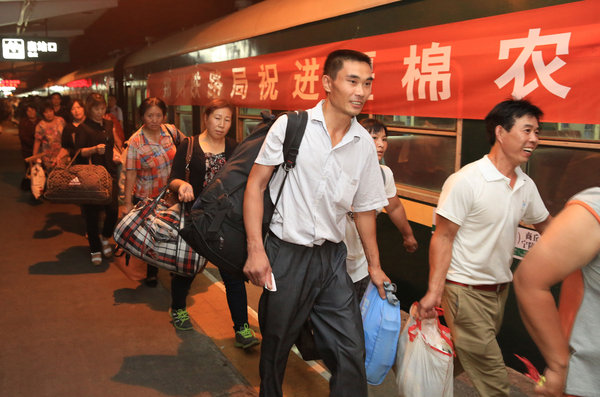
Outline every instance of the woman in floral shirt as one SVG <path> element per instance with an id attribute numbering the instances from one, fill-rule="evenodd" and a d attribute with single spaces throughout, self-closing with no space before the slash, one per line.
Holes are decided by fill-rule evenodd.
<path id="1" fill-rule="evenodd" d="M 62 132 L 65 126 L 65 122 L 63 118 L 55 115 L 53 107 L 51 103 L 46 103 L 43 108 L 43 119 L 37 125 L 35 129 L 35 138 L 33 150 L 33 154 L 36 154 L 40 152 L 44 153 L 42 160 L 44 168 L 48 171 L 52 169 L 56 166 L 57 158 L 61 148 L 61 144 Z"/>

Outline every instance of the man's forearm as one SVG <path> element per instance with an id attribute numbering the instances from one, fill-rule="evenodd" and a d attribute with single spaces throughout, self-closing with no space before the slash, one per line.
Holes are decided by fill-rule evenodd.
<path id="1" fill-rule="evenodd" d="M 366 212 L 358 212 L 354 213 L 355 222 L 361 241 L 368 265 L 379 268 L 380 264 L 379 252 L 376 235 L 375 211 L 368 211 Z"/>
<path id="2" fill-rule="evenodd" d="M 430 267 L 428 287 L 428 293 L 432 293 L 437 297 L 441 298 L 443 292 L 447 274 L 450 265 L 452 253 L 452 241 L 449 241 L 444 235 L 434 234 L 430 244 L 429 259 Z"/>

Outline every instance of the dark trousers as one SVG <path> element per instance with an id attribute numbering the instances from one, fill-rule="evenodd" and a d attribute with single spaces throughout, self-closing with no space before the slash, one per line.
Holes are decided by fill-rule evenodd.
<path id="1" fill-rule="evenodd" d="M 226 292 L 226 296 L 230 313 L 232 318 L 234 331 L 238 331 L 248 320 L 247 297 L 245 284 L 243 280 L 219 269 L 220 274 L 225 286 Z M 176 274 L 172 274 L 171 286 L 172 310 L 186 309 L 186 299 L 193 281 L 195 277 L 188 277 Z"/>
<path id="2" fill-rule="evenodd" d="M 85 219 L 87 235 L 91 253 L 101 252 L 102 248 L 101 242 L 99 236 L 100 232 L 99 223 L 100 214 L 103 210 L 105 213 L 105 217 L 101 233 L 104 238 L 109 239 L 113 234 L 118 217 L 118 186 L 113 182 L 113 195 L 111 203 L 107 205 L 82 205 L 82 213 Z"/>
<path id="3" fill-rule="evenodd" d="M 320 246 L 306 247 L 285 242 L 270 234 L 266 242 L 266 249 L 275 279 L 277 291 L 264 290 L 259 303 L 259 321 L 263 339 L 260 360 L 260 373 L 261 377 L 260 396 L 269 397 L 282 396 L 282 382 L 290 350 L 309 316 L 312 323 L 316 348 L 332 374 L 330 382 L 330 396 L 341 397 L 367 397 L 367 387 L 364 363 L 365 359 L 364 336 L 361 317 L 352 282 L 346 271 L 346 248 L 344 244 L 327 242 Z"/>

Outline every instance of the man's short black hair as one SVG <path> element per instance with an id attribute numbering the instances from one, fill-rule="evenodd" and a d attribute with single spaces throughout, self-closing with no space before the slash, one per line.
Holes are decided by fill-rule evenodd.
<path id="1" fill-rule="evenodd" d="M 507 131 L 511 130 L 515 123 L 516 119 L 528 115 L 535 117 L 539 123 L 540 119 L 543 115 L 543 111 L 528 101 L 523 99 L 518 100 L 510 99 L 497 104 L 488 114 L 485 119 L 486 126 L 486 130 L 490 144 L 493 146 L 496 140 L 495 133 L 496 126 L 500 125 Z"/>
<path id="2" fill-rule="evenodd" d="M 363 62 L 367 63 L 372 68 L 371 58 L 365 54 L 361 52 L 353 50 L 347 49 L 340 49 L 332 52 L 328 55 L 324 65 L 323 74 L 329 76 L 335 80 L 338 71 L 342 69 L 344 61 L 352 61 Z"/>

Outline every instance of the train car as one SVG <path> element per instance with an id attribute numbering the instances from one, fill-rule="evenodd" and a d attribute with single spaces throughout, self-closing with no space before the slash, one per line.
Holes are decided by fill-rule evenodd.
<path id="1" fill-rule="evenodd" d="M 583 188 L 600 184 L 600 86 L 600 19 L 600 0 L 525 0 L 516 2 L 467 0 L 455 3 L 442 0 L 365 0 L 323 1 L 265 0 L 214 22 L 175 34 L 125 58 L 117 75 L 122 76 L 120 104 L 125 109 L 131 126 L 136 124 L 135 109 L 146 95 L 162 97 L 169 105 L 171 119 L 188 135 L 201 132 L 201 109 L 212 97 L 226 98 L 238 107 L 231 133 L 240 141 L 257 124 L 261 109 L 280 111 L 311 107 L 325 95 L 319 82 L 325 57 L 332 49 L 351 48 L 367 53 L 373 60 L 375 78 L 372 93 L 361 117 L 377 117 L 390 128 L 389 148 L 384 161 L 394 172 L 397 188 L 420 246 L 414 255 L 402 250 L 401 236 L 384 213 L 378 219 L 378 237 L 384 269 L 398 286 L 398 295 L 405 310 L 426 292 L 428 271 L 428 245 L 434 225 L 434 211 L 444 179 L 461 167 L 490 151 L 482 119 L 495 104 L 510 97 L 527 98 L 544 110 L 540 144 L 523 170 L 534 179 L 550 212 L 555 215 L 571 195 Z M 520 321 L 514 295 L 510 296 L 499 340 L 508 365 L 520 369 L 512 354 L 527 356 L 542 370 L 544 363 Z M 524 224 L 515 243 L 515 262 L 537 239 L 537 233 Z"/>

